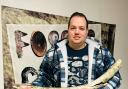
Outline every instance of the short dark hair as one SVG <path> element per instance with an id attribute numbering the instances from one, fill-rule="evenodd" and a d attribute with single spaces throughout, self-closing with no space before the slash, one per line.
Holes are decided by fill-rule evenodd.
<path id="1" fill-rule="evenodd" d="M 86 17 L 83 13 L 75 12 L 70 16 L 68 24 L 68 28 L 69 28 L 71 19 L 75 16 L 84 17 L 86 21 L 86 28 L 88 28 L 88 21 Z"/>

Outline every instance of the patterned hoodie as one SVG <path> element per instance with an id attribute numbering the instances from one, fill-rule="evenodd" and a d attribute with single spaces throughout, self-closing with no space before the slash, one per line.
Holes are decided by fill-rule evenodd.
<path id="1" fill-rule="evenodd" d="M 67 87 L 68 79 L 68 68 L 67 59 L 67 51 L 66 47 L 67 39 L 66 39 L 57 43 L 54 48 L 49 49 L 46 54 L 40 66 L 38 78 L 32 82 L 32 85 L 46 87 Z M 89 46 L 88 51 L 89 55 L 89 66 L 88 79 L 88 83 L 92 81 L 90 80 L 94 80 L 96 79 L 106 72 L 111 66 L 111 65 L 115 63 L 115 60 L 107 48 L 102 48 L 100 44 L 92 40 L 88 39 L 87 38 L 86 42 Z M 107 83 L 105 87 L 101 87 L 100 89 L 116 89 L 120 86 L 120 82 L 121 78 L 119 71 L 111 78 L 111 79 L 107 81 Z"/>

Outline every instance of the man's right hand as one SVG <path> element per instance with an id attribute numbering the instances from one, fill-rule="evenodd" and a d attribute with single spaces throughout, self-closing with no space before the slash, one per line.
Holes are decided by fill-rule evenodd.
<path id="1" fill-rule="evenodd" d="M 14 87 L 14 89 L 16 88 L 17 89 L 32 89 L 32 86 L 27 84 L 23 84 L 17 87 Z"/>
<path id="2" fill-rule="evenodd" d="M 28 85 L 24 86 L 26 85 L 22 86 L 20 86 L 19 89 L 32 89 L 32 87 L 30 86 L 26 86 Z"/>

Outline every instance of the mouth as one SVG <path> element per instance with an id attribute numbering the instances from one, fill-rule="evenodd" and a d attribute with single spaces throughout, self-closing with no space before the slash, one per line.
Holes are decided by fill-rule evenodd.
<path id="1" fill-rule="evenodd" d="M 74 37 L 72 37 L 76 40 L 80 39 L 80 37 L 76 36 Z"/>

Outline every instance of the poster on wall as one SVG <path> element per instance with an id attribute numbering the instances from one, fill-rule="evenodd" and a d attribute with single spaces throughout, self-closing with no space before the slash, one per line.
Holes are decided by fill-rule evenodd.
<path id="1" fill-rule="evenodd" d="M 65 39 L 67 35 L 67 27 L 68 17 L 66 17 L 55 15 L 45 13 L 37 12 L 10 7 L 4 6 L 2 6 L 2 35 L 3 43 L 2 41 L 3 47 L 2 51 L 3 53 L 3 66 L 4 72 L 3 70 L 4 76 L 4 88 L 7 89 L 12 89 L 14 84 L 31 83 L 37 76 L 39 67 L 47 50 L 51 47 L 53 47 L 56 42 L 61 39 Z"/>
<path id="2" fill-rule="evenodd" d="M 56 15 L 45 13 L 27 10 L 10 7 L 6 6 L 2 6 L 2 42 L 3 48 L 2 46 L 3 59 L 4 87 L 6 89 L 12 89 L 14 84 L 30 83 L 36 78 L 38 74 L 38 70 L 41 63 L 45 54 L 49 48 L 54 47 L 54 45 L 58 40 L 65 39 L 67 36 L 67 25 L 69 17 Z M 110 26 L 103 23 L 100 23 L 89 21 L 89 29 L 94 29 L 96 35 L 95 38 L 102 42 L 103 40 L 110 41 L 105 36 L 108 37 L 109 33 L 109 32 L 107 27 L 105 26 Z M 110 43 L 114 44 L 114 30 L 111 30 L 111 36 L 109 39 L 113 39 Z M 107 32 L 108 31 L 107 33 L 104 32 L 103 36 L 102 34 L 105 28 Z M 109 45 L 106 43 L 102 45 Z"/>
<path id="3" fill-rule="evenodd" d="M 12 58 L 12 62 L 15 82 L 16 84 L 27 83 L 31 83 L 36 77 L 38 73 L 37 74 L 38 69 L 47 50 L 48 49 L 54 46 L 54 42 L 55 43 L 62 38 L 61 37 L 61 36 L 65 30 L 66 28 L 67 30 L 67 24 L 59 25 L 61 24 L 51 25 L 47 25 L 25 24 L 17 24 L 19 25 L 11 24 L 7 24 L 7 31 L 9 43 L 11 56 Z M 30 72 L 30 74 L 32 75 L 28 76 Z"/>

